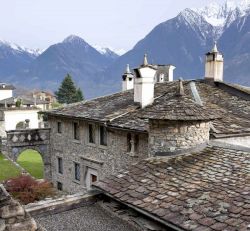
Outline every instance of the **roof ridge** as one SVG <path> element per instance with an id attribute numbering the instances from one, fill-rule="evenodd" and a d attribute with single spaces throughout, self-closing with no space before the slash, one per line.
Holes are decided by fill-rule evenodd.
<path id="1" fill-rule="evenodd" d="M 231 87 L 242 92 L 246 93 L 250 95 L 250 91 L 250 87 L 245 86 L 237 84 L 230 83 L 224 82 L 222 83 L 225 85 Z M 247 89 L 248 87 L 249 89 Z"/>

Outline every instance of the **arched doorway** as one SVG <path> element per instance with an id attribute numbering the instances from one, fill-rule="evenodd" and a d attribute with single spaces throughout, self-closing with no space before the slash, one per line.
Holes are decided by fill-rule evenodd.
<path id="1" fill-rule="evenodd" d="M 44 178 L 44 165 L 42 157 L 39 152 L 33 149 L 26 149 L 19 154 L 17 159 L 17 163 L 29 173 L 29 174 L 38 179 L 40 179 Z"/>

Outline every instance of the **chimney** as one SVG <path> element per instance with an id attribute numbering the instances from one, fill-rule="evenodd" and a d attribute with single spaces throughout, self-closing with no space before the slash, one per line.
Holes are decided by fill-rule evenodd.
<path id="1" fill-rule="evenodd" d="M 215 81 L 223 81 L 223 69 L 224 63 L 223 55 L 218 51 L 216 42 L 215 44 L 214 42 L 214 46 L 212 50 L 206 54 L 205 67 L 205 78 L 206 80 Z"/>
<path id="2" fill-rule="evenodd" d="M 134 88 L 134 76 L 130 70 L 129 65 L 128 63 L 125 71 L 125 72 L 122 76 L 122 91 L 126 91 Z"/>
<path id="3" fill-rule="evenodd" d="M 143 64 L 139 67 L 135 69 L 134 70 L 135 74 L 134 83 L 134 102 L 139 102 L 142 108 L 154 102 L 154 85 L 157 68 L 149 64 L 148 63 L 147 56 L 145 53 Z"/>
<path id="4" fill-rule="evenodd" d="M 174 78 L 173 79 L 174 73 L 173 75 L 175 68 L 176 70 L 176 67 L 172 65 L 168 65 L 168 81 L 172 82 Z"/>
<path id="5" fill-rule="evenodd" d="M 158 65 L 154 66 L 157 67 L 157 71 L 156 75 L 155 82 L 159 83 L 164 82 L 172 82 L 173 80 L 173 75 L 174 71 L 176 68 L 175 66 L 171 65 Z"/>

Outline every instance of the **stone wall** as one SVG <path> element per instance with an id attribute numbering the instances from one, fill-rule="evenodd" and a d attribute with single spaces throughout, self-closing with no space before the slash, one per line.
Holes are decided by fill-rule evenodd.
<path id="1" fill-rule="evenodd" d="M 35 221 L 25 210 L 17 201 L 13 200 L 3 187 L 3 185 L 0 185 L 0 230 L 3 231 L 47 231 L 41 227 L 39 227 Z"/>
<path id="2" fill-rule="evenodd" d="M 99 145 L 98 124 L 94 124 L 96 129 L 95 136 L 96 143 L 91 145 L 88 141 L 88 123 L 84 121 L 74 121 L 75 122 L 79 122 L 80 130 L 80 140 L 74 140 L 73 137 L 73 120 L 67 119 L 59 119 L 51 116 L 49 119 L 51 130 L 51 151 L 52 173 L 52 180 L 55 185 L 60 181 L 63 185 L 63 190 L 72 193 L 87 189 L 87 173 L 89 169 L 96 171 L 98 174 L 98 178 L 103 178 L 108 175 L 114 173 L 122 169 L 126 169 L 130 164 L 148 157 L 148 135 L 143 133 L 137 134 L 139 138 L 138 151 L 134 152 L 128 152 L 127 137 L 128 132 L 119 130 L 111 129 L 108 128 L 107 135 L 107 146 L 103 146 Z M 74 180 L 74 162 L 79 163 L 80 165 L 80 181 Z M 58 173 L 58 167 L 57 158 L 61 157 L 63 161 L 63 174 Z M 62 126 L 62 133 L 57 133 L 57 122 L 61 120 Z"/>
<path id="3" fill-rule="evenodd" d="M 50 146 L 50 129 L 46 128 L 42 129 L 29 129 L 17 130 L 7 131 L 7 137 L 4 143 L 2 143 L 1 150 L 2 153 L 9 158 L 16 162 L 18 157 L 21 153 L 27 149 L 31 149 L 35 150 L 39 152 L 43 160 L 44 168 L 44 178 L 50 181 L 51 181 L 51 169 Z"/>
<path id="4" fill-rule="evenodd" d="M 208 143 L 209 139 L 209 135 L 210 123 L 208 122 L 192 121 L 194 122 L 186 121 L 172 121 L 154 120 L 150 120 L 149 141 L 149 147 L 150 155 L 154 156 L 156 154 L 160 155 L 165 153 L 178 152 L 187 149 L 193 148 L 198 146 L 202 144 Z"/>

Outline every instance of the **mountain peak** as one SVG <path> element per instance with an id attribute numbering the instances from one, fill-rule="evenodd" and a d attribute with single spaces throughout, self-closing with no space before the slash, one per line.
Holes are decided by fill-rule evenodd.
<path id="1" fill-rule="evenodd" d="M 0 47 L 5 47 L 12 50 L 12 51 L 20 53 L 27 53 L 31 55 L 36 56 L 40 55 L 43 51 L 44 50 L 36 49 L 30 49 L 23 46 L 20 46 L 14 43 L 13 43 L 3 40 L 0 39 Z"/>
<path id="2" fill-rule="evenodd" d="M 80 37 L 75 35 L 71 35 L 67 37 L 63 40 L 63 43 L 85 43 L 86 45 L 86 42 Z"/>
<path id="3" fill-rule="evenodd" d="M 235 1 L 229 0 L 224 3 L 225 4 L 213 3 L 213 2 L 206 6 L 201 8 L 195 9 L 191 9 L 193 10 L 204 17 L 205 20 L 213 26 L 217 27 L 221 27 L 228 26 L 227 23 L 229 22 L 228 18 L 229 14 L 231 18 L 233 16 L 235 17 L 229 20 L 233 21 L 237 15 L 243 16 L 250 8 L 250 0 L 244 0 L 240 1 L 236 0 Z"/>

